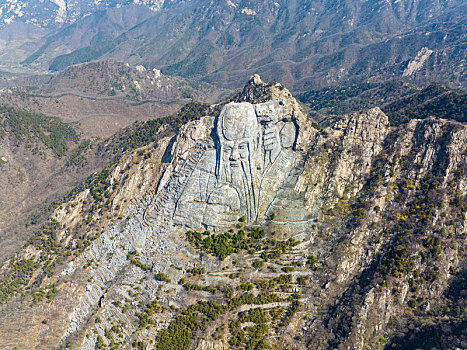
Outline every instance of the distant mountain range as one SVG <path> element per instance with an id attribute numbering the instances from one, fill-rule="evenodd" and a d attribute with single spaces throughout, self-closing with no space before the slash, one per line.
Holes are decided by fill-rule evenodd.
<path id="1" fill-rule="evenodd" d="M 128 6 L 128 3 L 102 2 L 89 7 L 91 14 L 82 18 L 73 14 L 82 12 L 69 10 L 63 25 L 31 44 L 22 59 L 23 66 L 38 69 L 62 70 L 70 65 L 107 58 L 114 58 L 134 65 L 141 64 L 148 68 L 157 68 L 166 74 L 183 76 L 219 84 L 229 88 L 238 88 L 252 73 L 258 73 L 266 79 L 280 81 L 298 91 L 307 91 L 340 84 L 352 84 L 371 79 L 403 76 L 414 82 L 424 84 L 434 80 L 459 88 L 465 88 L 466 36 L 465 16 L 467 5 L 463 0 L 432 1 L 428 0 L 367 1 L 345 0 L 334 1 L 324 0 L 301 1 L 295 0 L 193 0 L 189 1 L 175 0 L 171 1 L 154 1 L 144 6 Z M 58 22 L 57 9 L 45 11 L 48 3 L 44 2 L 41 7 L 50 18 L 41 22 L 44 29 L 53 21 Z M 85 8 L 83 2 L 71 6 L 69 1 L 67 7 L 75 9 Z M 7 14 L 2 13 L 2 22 L 6 21 Z"/>
<path id="2" fill-rule="evenodd" d="M 0 29 L 11 23 L 26 23 L 35 25 L 41 28 L 57 28 L 64 24 L 70 24 L 81 18 L 103 9 L 113 8 L 117 8 L 128 5 L 143 5 L 155 11 L 159 9 L 163 4 L 165 0 L 81 0 L 30 0 L 26 1 L 16 0 L 6 0 L 0 2 Z"/>

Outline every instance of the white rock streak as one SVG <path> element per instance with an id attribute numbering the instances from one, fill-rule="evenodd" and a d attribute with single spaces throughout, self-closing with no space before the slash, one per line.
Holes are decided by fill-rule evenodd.
<path id="1" fill-rule="evenodd" d="M 428 47 L 423 47 L 418 53 L 416 57 L 412 60 L 411 60 L 406 68 L 403 73 L 402 76 L 410 76 L 422 68 L 424 63 L 432 53 L 433 51 L 427 48 Z"/>
<path id="2" fill-rule="evenodd" d="M 57 12 L 57 16 L 55 20 L 56 22 L 60 23 L 64 23 L 66 19 L 67 15 L 67 8 L 65 0 L 52 0 L 52 2 L 56 4 L 59 8 Z"/>
<path id="3" fill-rule="evenodd" d="M 252 9 L 246 8 L 245 8 L 241 10 L 241 13 L 244 14 L 252 16 L 256 15 L 256 11 Z"/>

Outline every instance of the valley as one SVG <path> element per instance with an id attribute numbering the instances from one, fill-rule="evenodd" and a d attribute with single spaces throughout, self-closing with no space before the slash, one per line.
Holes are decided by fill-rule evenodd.
<path id="1" fill-rule="evenodd" d="M 283 349 L 347 350 L 437 349 L 458 350 L 467 348 L 466 236 L 467 232 L 467 114 L 465 24 L 466 4 L 459 0 L 336 1 L 320 0 L 155 0 L 125 1 L 103 0 L 9 0 L 0 4 L 0 349 L 142 349 L 146 350 Z"/>

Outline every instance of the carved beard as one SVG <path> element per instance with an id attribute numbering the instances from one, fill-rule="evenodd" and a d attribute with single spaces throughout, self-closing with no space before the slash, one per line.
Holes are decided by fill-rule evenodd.
<path id="1" fill-rule="evenodd" d="M 224 173 L 226 181 L 235 188 L 240 198 L 240 202 L 245 204 L 246 208 L 246 216 L 247 222 L 253 222 L 256 218 L 256 199 L 253 181 L 254 177 L 253 173 L 254 169 L 251 165 L 248 159 L 241 159 L 239 167 L 232 167 L 229 160 L 224 163 Z"/>

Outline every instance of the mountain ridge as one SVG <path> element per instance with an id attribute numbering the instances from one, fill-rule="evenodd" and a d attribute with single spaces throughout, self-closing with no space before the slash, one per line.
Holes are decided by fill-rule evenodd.
<path id="1" fill-rule="evenodd" d="M 169 75 L 177 75 L 237 89 L 251 74 L 258 73 L 269 80 L 282 81 L 295 92 L 303 92 L 335 85 L 348 85 L 375 79 L 385 80 L 400 76 L 417 85 L 426 85 L 433 81 L 439 81 L 452 87 L 465 89 L 465 25 L 462 14 L 466 11 L 465 4 L 458 0 L 438 2 L 408 0 L 391 2 L 369 1 L 363 4 L 350 0 L 333 3 L 323 0 L 310 0 L 305 2 L 264 0 L 252 2 L 246 1 L 212 1 L 208 3 L 198 0 L 166 2 L 154 13 L 143 6 L 127 5 L 128 14 L 122 8 L 109 7 L 56 30 L 38 40 L 21 42 L 20 47 L 4 46 L 7 54 L 2 58 L 6 67 L 30 70 L 61 70 L 74 64 L 112 58 L 129 63 L 133 66 L 140 65 L 156 68 Z"/>
<path id="2" fill-rule="evenodd" d="M 325 2 L 308 2 L 301 7 L 295 2 L 280 3 L 278 7 L 270 1 L 252 3 L 250 9 L 245 1 L 232 6 L 223 3 L 198 4 L 194 2 L 179 2 L 161 11 L 124 34 L 106 47 L 89 47 L 88 50 L 96 50 L 94 58 L 109 55 L 125 61 L 131 52 L 142 63 L 157 67 L 167 73 L 226 83 L 230 88 L 256 71 L 272 80 L 279 80 L 299 91 L 342 82 L 365 79 L 374 75 L 374 71 L 383 70 L 382 75 L 403 73 L 409 63 L 425 46 L 433 51 L 429 59 L 441 59 L 443 50 L 452 47 L 460 55 L 456 60 L 465 61 L 462 51 L 463 32 L 462 15 L 465 5 L 460 2 L 450 1 L 439 7 L 431 3 L 409 6 L 411 15 L 404 16 L 396 10 L 400 2 L 386 6 L 377 2 L 370 2 L 359 8 L 350 1 L 341 3 L 334 8 Z M 56 58 L 50 69 L 60 69 L 69 64 L 81 61 L 80 52 Z M 428 72 L 436 67 L 428 61 Z M 341 18 L 356 17 L 353 21 L 347 22 Z M 461 81 L 453 82 L 455 87 L 466 83 Z M 400 57 L 392 56 L 390 50 L 395 50 Z M 448 38 L 453 43 L 444 43 L 442 38 Z M 450 75 L 441 73 L 447 82 Z M 458 65 L 446 65 L 455 69 Z M 393 69 L 395 73 L 383 72 Z M 158 33 L 156 38 L 149 33 Z M 188 15 L 192 13 L 196 15 L 192 18 Z M 294 18 L 299 22 L 293 25 Z M 288 59 L 284 60 L 285 51 Z M 370 13 L 378 17 L 370 17 Z"/>
<path id="3" fill-rule="evenodd" d="M 97 347 L 148 347 L 176 349 L 241 348 L 253 343 L 260 348 L 295 349 L 303 348 L 388 349 L 413 342 L 416 337 L 430 336 L 434 346 L 463 347 L 467 338 L 461 324 L 467 309 L 461 285 L 465 274 L 466 170 L 467 129 L 465 123 L 434 118 L 416 119 L 391 127 L 388 118 L 378 107 L 346 115 L 324 129 L 310 120 L 284 85 L 272 82 L 267 84 L 254 75 L 241 93 L 220 104 L 187 108 L 184 121 L 156 140 L 122 154 L 116 162 L 91 178 L 86 186 L 55 210 L 48 225 L 35 232 L 26 245 L 2 270 L 11 272 L 3 276 L 2 294 L 11 300 L 0 308 L 2 340 L 6 346 L 50 347 L 58 344 L 86 349 Z M 241 155 L 245 148 L 229 150 L 233 129 L 250 122 L 248 130 L 263 130 L 265 148 L 256 148 L 254 140 L 249 141 L 250 158 L 257 166 L 251 176 L 267 177 L 271 170 L 275 175 L 261 187 L 257 202 L 271 205 L 240 204 L 239 213 L 229 185 L 209 185 L 209 177 L 221 176 L 224 167 L 208 168 L 217 162 L 217 152 L 227 152 L 235 165 L 236 152 Z M 217 206 L 228 204 L 232 211 L 203 216 L 189 208 Z M 196 195 L 203 192 L 197 181 L 213 189 L 213 195 L 202 201 Z M 277 126 L 279 144 L 271 143 L 271 123 Z M 214 225 L 209 231 L 197 228 L 199 224 Z M 275 151 L 278 163 L 270 162 Z M 36 317 L 32 325 L 27 315 Z M 277 186 L 277 177 L 285 179 Z M 234 115 L 236 123 L 228 122 Z"/>
<path id="4" fill-rule="evenodd" d="M 26 23 L 32 24 L 40 28 L 47 29 L 61 26 L 64 24 L 70 24 L 94 12 L 102 9 L 115 8 L 127 5 L 135 5 L 144 6 L 153 11 L 159 10 L 164 5 L 164 0 L 123 1 L 109 0 L 90 1 L 70 0 L 47 0 L 43 1 L 35 0 L 29 1 L 11 0 L 3 4 L 0 4 L 0 29 L 13 22 Z"/>

